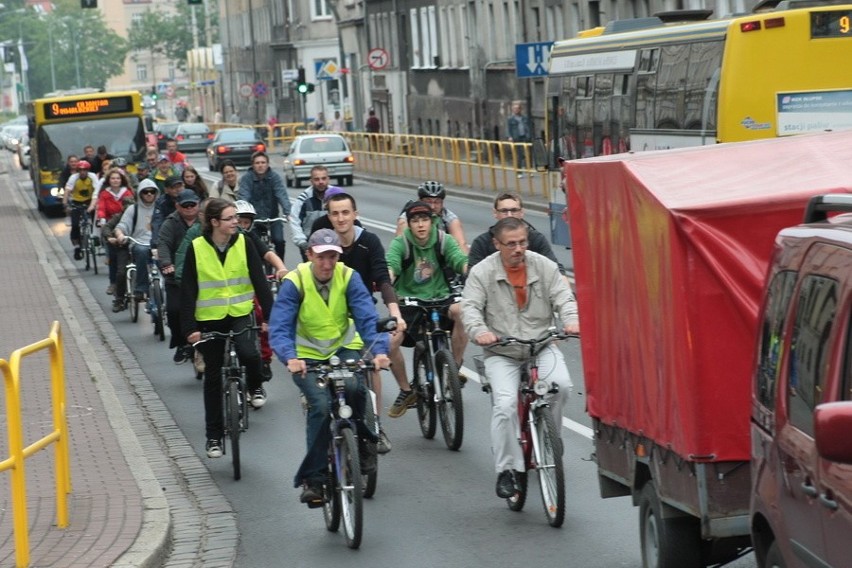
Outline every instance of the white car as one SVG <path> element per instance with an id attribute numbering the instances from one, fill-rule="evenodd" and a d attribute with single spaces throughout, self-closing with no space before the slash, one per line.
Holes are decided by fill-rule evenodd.
<path id="1" fill-rule="evenodd" d="M 327 167 L 329 178 L 335 178 L 339 186 L 353 185 L 354 157 L 348 143 L 342 136 L 335 134 L 311 134 L 297 136 L 292 143 L 284 156 L 284 174 L 286 184 L 291 187 L 300 188 L 301 182 L 310 180 L 310 171 L 314 166 L 321 165 Z"/>
<path id="2" fill-rule="evenodd" d="M 22 137 L 27 135 L 28 129 L 27 125 L 15 124 L 3 126 L 1 132 L 3 143 L 6 149 L 12 152 L 17 152 L 18 145 Z"/>

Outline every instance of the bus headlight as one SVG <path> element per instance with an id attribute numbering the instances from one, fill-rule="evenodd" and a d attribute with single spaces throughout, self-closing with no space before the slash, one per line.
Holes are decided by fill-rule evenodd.
<path id="1" fill-rule="evenodd" d="M 61 188 L 57 186 L 55 186 L 50 189 L 50 194 L 54 197 L 62 197 L 64 194 L 64 188 Z"/>

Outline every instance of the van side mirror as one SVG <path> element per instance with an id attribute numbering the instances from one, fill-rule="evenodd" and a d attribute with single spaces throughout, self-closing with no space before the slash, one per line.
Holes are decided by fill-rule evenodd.
<path id="1" fill-rule="evenodd" d="M 822 458 L 833 462 L 845 464 L 852 464 L 852 417 L 852 402 L 833 402 L 822 404 L 817 406 L 814 413 L 814 436 L 818 453 Z"/>

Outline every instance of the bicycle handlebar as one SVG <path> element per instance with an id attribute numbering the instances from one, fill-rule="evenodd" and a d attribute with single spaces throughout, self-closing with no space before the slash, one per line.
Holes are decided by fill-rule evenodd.
<path id="1" fill-rule="evenodd" d="M 211 331 L 203 332 L 200 340 L 192 344 L 193 347 L 210 340 L 218 338 L 235 338 L 250 330 L 257 331 L 261 330 L 261 326 L 253 325 L 248 326 L 237 332 L 230 330 L 226 332 Z"/>
<path id="2" fill-rule="evenodd" d="M 129 235 L 125 235 L 124 238 L 127 240 L 140 246 L 147 247 L 151 247 L 150 242 L 148 243 L 144 243 L 136 239 Z"/>
<path id="3" fill-rule="evenodd" d="M 542 337 L 534 339 L 521 339 L 516 337 L 510 336 L 500 338 L 491 346 L 504 346 L 512 344 L 520 344 L 534 346 L 548 341 L 557 340 L 563 340 L 571 338 L 578 338 L 581 336 L 576 333 L 571 333 L 569 334 L 552 331 Z"/>
<path id="4" fill-rule="evenodd" d="M 413 297 L 407 297 L 399 298 L 400 305 L 422 308 L 422 309 L 447 308 L 458 302 L 461 296 L 459 293 L 453 293 L 448 296 L 436 299 L 424 299 Z"/>

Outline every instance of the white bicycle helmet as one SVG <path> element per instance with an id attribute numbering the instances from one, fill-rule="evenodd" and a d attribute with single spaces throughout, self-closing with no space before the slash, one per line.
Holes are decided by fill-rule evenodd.
<path id="1" fill-rule="evenodd" d="M 444 199 L 446 196 L 446 192 L 443 185 L 439 182 L 435 181 L 426 181 L 418 186 L 418 198 L 421 199 L 428 197 Z"/>
<path id="2" fill-rule="evenodd" d="M 255 208 L 251 203 L 244 200 L 239 200 L 235 202 L 236 212 L 237 216 L 245 216 L 249 215 L 253 217 L 257 215 Z"/>

